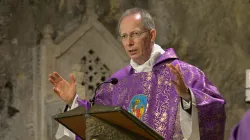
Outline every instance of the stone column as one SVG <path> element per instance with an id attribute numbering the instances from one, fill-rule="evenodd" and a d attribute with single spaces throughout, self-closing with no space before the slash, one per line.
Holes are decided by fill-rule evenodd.
<path id="1" fill-rule="evenodd" d="M 52 94 L 52 87 L 48 81 L 48 77 L 49 73 L 53 72 L 54 66 L 55 61 L 54 60 L 53 53 L 55 53 L 55 46 L 53 43 L 52 36 L 53 30 L 51 25 L 47 25 L 44 29 L 43 36 L 43 40 L 41 41 L 40 48 L 40 52 L 37 52 L 41 55 L 38 58 L 38 67 L 40 72 L 34 74 L 40 77 L 36 80 L 40 80 L 36 83 L 40 85 L 40 91 L 36 91 L 37 103 L 37 108 L 35 113 L 37 114 L 36 118 L 37 124 L 37 130 L 36 128 L 37 134 L 37 140 L 44 140 L 48 139 L 47 135 L 48 129 L 46 125 L 47 123 L 46 116 L 46 112 L 47 108 L 46 103 L 48 98 L 51 98 Z"/>

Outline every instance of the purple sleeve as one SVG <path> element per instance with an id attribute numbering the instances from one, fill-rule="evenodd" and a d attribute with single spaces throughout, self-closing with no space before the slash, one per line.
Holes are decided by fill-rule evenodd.
<path id="1" fill-rule="evenodd" d="M 86 100 L 83 100 L 78 97 L 77 98 L 77 102 L 79 106 L 84 106 L 87 111 L 91 106 L 90 102 Z"/>
<path id="2" fill-rule="evenodd" d="M 95 104 L 110 105 L 112 105 L 112 92 L 111 92 L 113 88 L 113 85 L 109 83 L 104 83 L 106 84 L 103 84 L 100 86 L 98 91 L 95 97 Z M 79 106 L 84 106 L 87 110 L 91 107 L 91 103 L 89 101 L 85 100 L 83 100 L 78 97 L 77 100 Z"/>
<path id="3" fill-rule="evenodd" d="M 180 66 L 181 71 L 184 77 L 185 84 L 191 89 L 194 95 L 198 112 L 200 137 L 205 140 L 209 140 L 211 139 L 216 140 L 220 140 L 224 139 L 225 119 L 226 119 L 225 108 L 225 101 L 215 86 L 212 85 L 212 84 L 207 78 L 203 72 L 196 67 L 178 60 L 174 60 L 176 61 L 172 61 L 173 65 L 179 64 Z"/>
<path id="4" fill-rule="evenodd" d="M 108 105 L 112 105 L 112 94 L 111 90 L 113 87 L 113 85 L 108 83 L 106 84 L 101 85 L 98 92 L 97 93 L 95 97 L 95 104 L 107 105 L 108 107 Z M 84 106 L 86 110 L 90 109 L 91 105 L 92 104 L 88 101 L 87 100 L 83 100 L 78 97 L 77 100 L 79 106 Z"/>
<path id="5" fill-rule="evenodd" d="M 112 105 L 112 92 L 111 92 L 113 88 L 113 85 L 109 83 L 104 83 L 106 84 L 101 85 L 95 97 L 95 104 L 100 104 L 105 105 L 109 106 L 107 105 Z M 78 97 L 77 100 L 79 106 L 84 106 L 87 110 L 91 107 L 91 103 L 89 101 L 85 100 L 83 100 Z"/>

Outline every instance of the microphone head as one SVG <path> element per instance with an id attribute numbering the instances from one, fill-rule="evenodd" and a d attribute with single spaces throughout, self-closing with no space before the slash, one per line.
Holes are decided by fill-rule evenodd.
<path id="1" fill-rule="evenodd" d="M 118 79 L 116 78 L 112 78 L 110 82 L 112 82 L 110 83 L 114 85 L 118 83 Z"/>

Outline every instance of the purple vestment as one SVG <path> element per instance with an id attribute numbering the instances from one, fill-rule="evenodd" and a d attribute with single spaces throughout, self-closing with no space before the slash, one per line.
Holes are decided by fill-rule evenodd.
<path id="1" fill-rule="evenodd" d="M 199 69 L 178 59 L 173 49 L 171 48 L 166 50 L 164 54 L 156 61 L 151 72 L 146 72 L 134 73 L 133 69 L 130 65 L 120 70 L 110 77 L 119 79 L 119 83 L 115 85 L 109 84 L 103 85 L 100 89 L 96 97 L 96 104 L 100 104 L 112 106 L 120 106 L 129 111 L 149 126 L 165 137 L 166 140 L 177 139 L 182 139 L 183 137 L 180 125 L 180 118 L 179 107 L 180 97 L 178 96 L 174 86 L 170 83 L 170 78 L 174 79 L 174 75 L 170 73 L 170 69 L 165 65 L 169 63 L 175 65 L 179 64 L 182 73 L 186 84 L 193 92 L 196 102 L 198 112 L 200 136 L 202 140 L 223 140 L 224 136 L 225 114 L 224 106 L 225 102 L 223 98 L 218 91 Z M 83 100 L 78 100 L 79 104 L 89 108 L 89 103 Z"/>
<path id="2" fill-rule="evenodd" d="M 250 110 L 247 112 L 246 112 L 239 124 L 234 127 L 231 134 L 230 140 L 250 140 L 250 132 L 249 128 L 250 124 Z"/>

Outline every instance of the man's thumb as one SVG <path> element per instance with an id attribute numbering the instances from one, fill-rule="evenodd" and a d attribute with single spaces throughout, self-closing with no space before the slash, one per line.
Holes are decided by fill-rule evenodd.
<path id="1" fill-rule="evenodd" d="M 70 79 L 72 83 L 75 83 L 76 80 L 73 74 L 71 72 L 70 77 Z"/>

